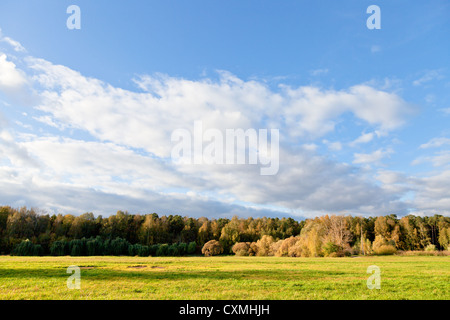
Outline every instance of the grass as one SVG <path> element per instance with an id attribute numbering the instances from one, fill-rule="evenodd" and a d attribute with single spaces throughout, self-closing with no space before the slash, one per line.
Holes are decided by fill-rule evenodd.
<path id="1" fill-rule="evenodd" d="M 303 299 L 450 299 L 450 257 L 436 256 L 395 256 L 339 258 L 296 258 L 224 256 L 218 257 L 83 257 L 20 257 L 0 256 L 0 299 L 171 299 L 280 299 L 284 300 Z M 81 269 L 81 290 L 68 290 L 66 281 L 69 276 L 66 272 L 69 265 L 78 265 Z M 366 283 L 369 276 L 366 272 L 369 265 L 377 265 L 381 270 L 381 289 L 368 290 Z"/>

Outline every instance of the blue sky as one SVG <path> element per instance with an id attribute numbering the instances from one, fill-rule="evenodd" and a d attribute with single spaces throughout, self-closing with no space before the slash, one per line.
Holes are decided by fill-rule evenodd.
<path id="1" fill-rule="evenodd" d="M 376 215 L 389 214 L 450 214 L 450 96 L 449 59 L 450 3 L 446 1 L 143 1 L 3 1 L 0 5 L 0 158 L 0 204 L 16 206 L 37 206 L 49 212 L 81 213 L 87 211 L 107 215 L 117 211 L 175 213 L 193 216 L 313 216 L 326 213 Z M 263 177 L 252 166 L 177 166 L 170 162 L 170 133 L 179 128 L 190 128 L 195 120 L 202 120 L 209 128 L 276 128 L 280 130 L 280 171 L 274 177 Z M 68 30 L 66 8 L 73 3 L 81 8 L 81 30 Z M 381 30 L 368 30 L 366 8 L 374 3 L 381 8 Z"/>

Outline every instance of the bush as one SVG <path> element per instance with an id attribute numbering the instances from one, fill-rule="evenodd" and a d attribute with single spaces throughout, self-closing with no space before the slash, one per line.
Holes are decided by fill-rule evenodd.
<path id="1" fill-rule="evenodd" d="M 27 240 L 25 240 L 15 246 L 11 253 L 11 255 L 20 256 L 42 256 L 43 254 L 43 248 L 39 245 L 34 245 L 31 241 Z"/>
<path id="2" fill-rule="evenodd" d="M 434 244 L 430 244 L 425 247 L 425 251 L 430 252 L 438 251 L 436 250 L 436 246 Z"/>
<path id="3" fill-rule="evenodd" d="M 222 254 L 224 249 L 223 248 L 219 241 L 215 240 L 211 240 L 206 243 L 205 244 L 202 249 L 202 254 L 204 254 L 206 256 L 212 256 Z"/>
<path id="4" fill-rule="evenodd" d="M 237 256 L 249 256 L 250 243 L 248 242 L 239 242 L 235 244 L 234 244 L 232 248 L 232 252 Z"/>
<path id="5" fill-rule="evenodd" d="M 274 242 L 274 241 L 273 237 L 267 235 L 263 235 L 260 240 L 257 241 L 256 244 L 257 249 L 256 254 L 258 256 L 273 256 L 274 254 L 271 249 Z"/>
<path id="6" fill-rule="evenodd" d="M 150 254 L 150 250 L 149 246 L 144 245 L 139 247 L 139 250 L 137 250 L 137 255 L 141 257 L 148 257 Z"/>
<path id="7" fill-rule="evenodd" d="M 167 244 L 164 244 L 160 245 L 156 253 L 156 256 L 167 256 L 168 254 L 169 245 Z"/>
<path id="8" fill-rule="evenodd" d="M 323 249 L 325 253 L 326 256 L 331 256 L 332 253 L 339 253 L 337 252 L 341 251 L 341 247 L 332 242 L 327 242 L 323 247 Z"/>
<path id="9" fill-rule="evenodd" d="M 397 251 L 397 249 L 392 245 L 381 245 L 375 250 L 374 251 L 375 255 L 392 255 L 396 253 Z"/>
<path id="10" fill-rule="evenodd" d="M 78 240 L 73 240 L 74 243 L 71 245 L 71 249 L 70 254 L 72 256 L 82 256 L 83 254 L 83 250 L 81 242 Z"/>
<path id="11" fill-rule="evenodd" d="M 178 256 L 179 254 L 178 246 L 177 244 L 173 244 L 168 247 L 167 255 L 170 256 Z"/>
<path id="12" fill-rule="evenodd" d="M 41 245 L 39 244 L 35 245 L 34 244 L 33 251 L 33 256 L 43 256 L 44 252 L 44 251 Z"/>
<path id="13" fill-rule="evenodd" d="M 185 255 L 187 253 L 187 249 L 188 245 L 185 243 L 181 243 L 179 244 L 178 245 L 178 250 L 180 255 Z"/>
<path id="14" fill-rule="evenodd" d="M 157 256 L 157 253 L 159 249 L 160 245 L 158 244 L 154 244 L 149 247 L 149 254 L 152 256 Z"/>
<path id="15" fill-rule="evenodd" d="M 354 251 L 351 249 L 346 249 L 343 251 L 343 255 L 346 257 L 351 257 L 353 255 Z"/>
<path id="16" fill-rule="evenodd" d="M 128 250 L 128 254 L 131 256 L 136 256 L 145 257 L 150 255 L 150 249 L 148 246 L 142 245 L 138 243 L 139 244 L 129 245 Z"/>
<path id="17" fill-rule="evenodd" d="M 128 253 L 129 242 L 126 240 L 121 238 L 117 238 L 111 241 L 111 254 L 117 256 L 123 255 L 127 255 Z"/>
<path id="18" fill-rule="evenodd" d="M 67 255 L 66 249 L 67 245 L 67 242 L 65 241 L 54 241 L 50 248 L 50 254 L 53 256 L 62 256 Z"/>
<path id="19" fill-rule="evenodd" d="M 112 250 L 111 241 L 112 240 L 108 239 L 104 241 L 103 247 L 103 251 L 102 255 L 108 256 L 106 255 L 112 255 Z"/>
<path id="20" fill-rule="evenodd" d="M 196 242 L 190 242 L 187 247 L 187 254 L 195 254 L 197 250 L 197 247 Z"/>
<path id="21" fill-rule="evenodd" d="M 284 240 L 278 240 L 278 241 L 273 243 L 271 247 L 271 252 L 272 250 L 273 255 L 277 255 L 279 250 L 280 249 L 282 244 Z"/>
<path id="22" fill-rule="evenodd" d="M 128 255 L 131 256 L 135 256 L 137 255 L 137 251 L 136 248 L 137 244 L 135 245 L 129 245 L 128 250 Z"/>
<path id="23" fill-rule="evenodd" d="M 87 255 L 92 256 L 96 256 L 103 255 L 104 251 L 104 247 L 103 240 L 99 236 L 96 238 L 90 238 L 86 243 L 86 247 Z"/>

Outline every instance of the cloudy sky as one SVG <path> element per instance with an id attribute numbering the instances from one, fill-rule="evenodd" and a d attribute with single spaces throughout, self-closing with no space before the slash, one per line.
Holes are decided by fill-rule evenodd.
<path id="1" fill-rule="evenodd" d="M 368 7 L 374 1 L 263 1 L 259 0 L 219 1 L 92 1 L 46 1 L 2 0 L 0 6 L 0 205 L 38 207 L 47 211 L 77 214 L 89 211 L 106 216 L 119 210 L 140 213 L 180 214 L 197 217 L 266 216 L 310 217 L 327 213 L 361 215 L 450 214 L 450 3 L 446 1 L 375 1 L 381 10 L 381 29 L 369 30 L 366 25 Z M 192 130 L 195 121 L 202 121 L 204 129 L 279 129 L 279 171 L 275 176 L 260 175 L 260 165 L 192 165 L 175 163 L 171 157 L 171 133 L 178 128 Z M 81 10 L 81 30 L 69 30 L 66 25 L 67 7 L 75 3 Z"/>

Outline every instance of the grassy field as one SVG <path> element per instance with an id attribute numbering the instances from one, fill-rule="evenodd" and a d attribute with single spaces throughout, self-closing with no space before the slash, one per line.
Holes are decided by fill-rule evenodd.
<path id="1" fill-rule="evenodd" d="M 234 256 L 218 257 L 166 257 L 162 258 L 154 257 L 143 258 L 137 257 L 18 257 L 0 256 L 0 299 L 246 299 L 281 299 L 285 300 L 298 299 L 450 299 L 450 257 L 403 257 L 399 256 L 339 258 L 289 258 L 267 257 L 238 257 Z M 81 290 L 68 290 L 66 268 L 71 265 L 78 265 L 81 269 Z M 369 265 L 377 265 L 381 270 L 381 289 L 368 290 L 366 283 L 369 276 L 366 272 Z"/>

